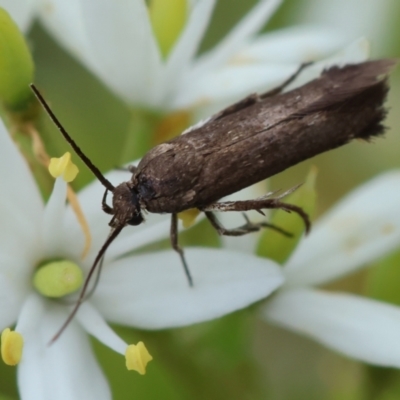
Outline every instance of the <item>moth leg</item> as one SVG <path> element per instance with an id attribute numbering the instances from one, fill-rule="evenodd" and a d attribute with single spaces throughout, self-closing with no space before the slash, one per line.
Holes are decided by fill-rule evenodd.
<path id="1" fill-rule="evenodd" d="M 215 228 L 219 235 L 232 236 L 241 236 L 249 233 L 256 232 L 264 228 L 270 228 L 280 233 L 291 238 L 292 234 L 275 225 L 265 222 L 257 223 L 253 223 L 250 221 L 245 213 L 243 213 L 246 223 L 240 227 L 232 229 L 228 229 L 224 228 L 220 222 L 214 214 L 210 211 L 206 211 L 205 214 L 208 219 L 213 227 Z"/>
<path id="2" fill-rule="evenodd" d="M 171 217 L 171 222 L 170 237 L 172 248 L 179 254 L 184 270 L 186 276 L 189 284 L 189 286 L 193 287 L 193 280 L 191 275 L 185 258 L 183 249 L 179 246 L 178 241 L 178 221 L 177 214 L 173 213 Z"/>
<path id="3" fill-rule="evenodd" d="M 313 63 L 314 62 L 309 62 L 305 63 L 302 63 L 296 71 L 288 78 L 281 84 L 273 89 L 264 93 L 260 95 L 261 100 L 262 99 L 280 94 L 283 90 L 297 78 L 302 71 Z"/>
<path id="4" fill-rule="evenodd" d="M 287 212 L 295 212 L 302 218 L 306 228 L 306 234 L 310 231 L 311 224 L 308 215 L 301 207 L 280 201 L 280 199 L 290 193 L 298 187 L 295 187 L 275 198 L 268 198 L 268 195 L 253 200 L 239 201 L 216 202 L 200 209 L 205 212 L 212 211 L 219 211 L 223 212 L 228 211 L 247 211 L 254 210 L 262 213 L 261 209 L 281 209 Z"/>
<path id="5" fill-rule="evenodd" d="M 114 209 L 107 204 L 107 201 L 108 189 L 106 189 L 103 196 L 102 201 L 102 209 L 105 213 L 113 215 L 114 213 Z"/>
<path id="6" fill-rule="evenodd" d="M 115 167 L 114 169 L 121 171 L 128 172 L 132 173 L 132 174 L 136 172 L 137 168 L 136 166 L 132 165 L 128 165 L 127 167 L 123 167 L 119 166 Z"/>

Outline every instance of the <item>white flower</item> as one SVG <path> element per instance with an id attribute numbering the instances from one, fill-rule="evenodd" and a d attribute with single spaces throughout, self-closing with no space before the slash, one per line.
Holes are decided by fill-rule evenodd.
<path id="1" fill-rule="evenodd" d="M 400 307 L 351 294 L 339 293 L 314 288 L 315 285 L 322 285 L 355 271 L 400 247 L 400 215 L 398 211 L 400 200 L 400 171 L 392 171 L 379 176 L 355 190 L 347 196 L 332 210 L 314 225 L 309 237 L 304 238 L 283 269 L 286 280 L 284 285 L 262 310 L 262 315 L 266 320 L 311 337 L 327 346 L 348 356 L 372 364 L 400 368 L 400 348 L 399 344 L 400 324 Z"/>
<path id="2" fill-rule="evenodd" d="M 123 355 L 128 345 L 114 333 L 104 320 L 149 329 L 165 328 L 186 325 L 215 318 L 244 307 L 267 296 L 283 282 L 282 274 L 277 264 L 246 255 L 218 249 L 185 249 L 195 285 L 192 289 L 188 286 L 179 258 L 172 250 L 121 257 L 124 253 L 168 236 L 169 224 L 166 217 L 157 222 L 156 216 L 150 216 L 144 226 L 125 230 L 111 246 L 105 259 L 101 279 L 94 295 L 84 303 L 75 318 L 56 342 L 49 346 L 49 342 L 65 320 L 71 308 L 69 304 L 47 298 L 34 289 L 32 282 L 37 266 L 47 261 L 60 259 L 72 261 L 86 272 L 108 233 L 108 218 L 103 213 L 99 204 L 104 189 L 96 182 L 81 192 L 79 198 L 92 233 L 92 246 L 89 255 L 82 261 L 83 234 L 70 208 L 65 207 L 66 183 L 58 177 L 48 203 L 44 206 L 37 187 L 25 162 L 0 122 L 0 183 L 2 190 L 0 202 L 0 330 L 15 324 L 15 330 L 23 336 L 25 342 L 21 362 L 18 368 L 19 389 L 23 400 L 30 399 L 111 399 L 110 391 L 90 348 L 87 333 Z M 106 175 L 114 184 L 126 179 L 127 174 L 121 171 Z"/>
<path id="3" fill-rule="evenodd" d="M 375 58 L 378 54 L 385 55 L 392 45 L 393 29 L 396 29 L 397 19 L 398 15 L 397 2 L 390 0 L 338 0 L 334 1 L 328 0 L 310 0 L 301 3 L 296 11 L 295 21 L 302 23 L 317 23 L 329 28 L 340 30 L 340 33 L 348 40 L 353 40 L 361 35 L 366 36 L 372 43 Z"/>
<path id="4" fill-rule="evenodd" d="M 336 32 L 310 27 L 295 27 L 268 34 L 256 36 L 278 7 L 282 0 L 260 0 L 248 14 L 213 48 L 201 56 L 197 55 L 198 48 L 207 28 L 216 0 L 198 0 L 190 2 L 186 24 L 167 58 L 163 60 L 149 17 L 148 9 L 144 0 L 115 1 L 111 0 L 42 0 L 37 2 L 37 11 L 42 22 L 58 41 L 80 60 L 114 92 L 129 104 L 167 111 L 178 109 L 195 109 L 199 115 L 205 116 L 254 91 L 264 91 L 274 87 L 293 73 L 301 62 L 322 58 L 341 47 L 344 43 Z"/>

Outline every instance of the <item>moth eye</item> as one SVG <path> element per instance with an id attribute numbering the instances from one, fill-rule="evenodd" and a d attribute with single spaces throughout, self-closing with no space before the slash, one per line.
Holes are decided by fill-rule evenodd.
<path id="1" fill-rule="evenodd" d="M 142 213 L 136 213 L 127 223 L 130 225 L 134 225 L 132 226 L 140 225 L 144 220 L 141 214 Z"/>

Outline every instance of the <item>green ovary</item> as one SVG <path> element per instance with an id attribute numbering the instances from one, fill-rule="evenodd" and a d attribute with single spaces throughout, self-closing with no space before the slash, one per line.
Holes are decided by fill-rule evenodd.
<path id="1" fill-rule="evenodd" d="M 34 275 L 33 282 L 34 286 L 39 293 L 46 297 L 59 298 L 74 292 L 80 288 L 83 282 L 83 274 L 81 268 L 71 261 L 61 260 L 59 261 L 53 261 L 41 265 Z"/>

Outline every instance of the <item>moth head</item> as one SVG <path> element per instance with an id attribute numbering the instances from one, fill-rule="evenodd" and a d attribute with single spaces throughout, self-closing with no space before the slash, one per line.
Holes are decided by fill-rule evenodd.
<path id="1" fill-rule="evenodd" d="M 114 216 L 110 222 L 111 227 L 131 225 L 140 225 L 144 220 L 141 211 L 139 200 L 136 192 L 134 188 L 130 182 L 124 182 L 117 186 L 116 186 L 113 192 L 113 198 L 112 202 L 113 206 L 113 214 Z"/>

